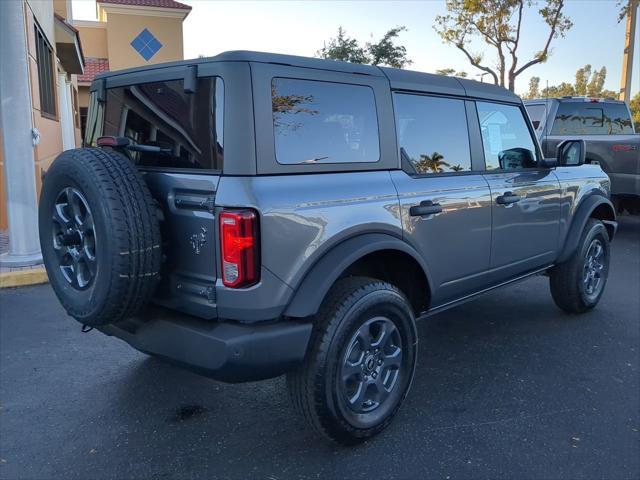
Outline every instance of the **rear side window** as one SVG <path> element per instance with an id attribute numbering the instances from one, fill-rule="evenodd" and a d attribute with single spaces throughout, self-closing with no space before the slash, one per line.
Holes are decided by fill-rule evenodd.
<path id="1" fill-rule="evenodd" d="M 597 135 L 630 134 L 634 133 L 629 111 L 623 103 L 590 102 L 561 102 L 558 108 L 551 133 L 555 135 Z"/>
<path id="2" fill-rule="evenodd" d="M 481 131 L 485 160 L 487 170 L 514 170 L 526 168 L 535 168 L 537 164 L 537 157 L 535 145 L 521 109 L 516 106 L 485 102 L 476 102 Z"/>
<path id="3" fill-rule="evenodd" d="M 373 90 L 367 86 L 282 78 L 275 78 L 272 82 L 272 110 L 276 158 L 279 164 L 353 163 L 377 162 L 380 156 L 377 115 Z"/>
<path id="4" fill-rule="evenodd" d="M 156 146 L 162 149 L 161 153 L 131 152 L 132 157 L 137 165 L 149 167 L 203 169 L 221 170 L 223 161 L 223 123 L 224 89 L 222 80 L 218 77 L 198 78 L 196 93 L 188 93 L 184 91 L 183 80 L 178 80 L 140 84 L 108 89 L 104 117 L 102 135 L 126 137 L 138 144 Z M 94 145 L 97 138 L 92 138 L 88 131 L 87 142 Z"/>
<path id="5" fill-rule="evenodd" d="M 471 163 L 465 106 L 463 100 L 396 93 L 394 97 L 394 105 L 399 146 L 404 165 L 408 165 L 418 174 L 434 174 L 467 171 L 471 170 Z"/>

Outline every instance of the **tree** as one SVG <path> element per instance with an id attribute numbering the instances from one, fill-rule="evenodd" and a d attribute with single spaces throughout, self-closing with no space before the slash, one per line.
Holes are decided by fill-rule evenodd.
<path id="1" fill-rule="evenodd" d="M 321 49 L 316 52 L 316 56 L 321 58 L 345 61 L 362 64 L 383 65 L 398 68 L 403 68 L 413 62 L 407 58 L 406 47 L 396 44 L 396 40 L 401 32 L 406 31 L 406 27 L 402 26 L 398 26 L 387 31 L 379 41 L 375 42 L 367 42 L 363 48 L 359 43 L 358 40 L 347 36 L 346 31 L 341 27 L 338 28 L 338 33 L 336 37 L 330 39 Z"/>
<path id="2" fill-rule="evenodd" d="M 338 29 L 337 37 L 330 39 L 328 43 L 323 46 L 323 48 L 317 51 L 316 56 L 327 59 L 330 59 L 362 64 L 363 63 L 370 63 L 365 51 L 359 44 L 357 40 L 347 36 L 345 31 L 341 25 Z"/>
<path id="3" fill-rule="evenodd" d="M 452 76 L 465 78 L 469 76 L 468 75 L 466 71 L 460 71 L 456 72 L 455 69 L 451 68 L 445 68 L 441 69 L 437 69 L 435 72 L 436 74 L 446 76 Z"/>
<path id="4" fill-rule="evenodd" d="M 386 32 L 378 42 L 374 43 L 368 42 L 365 47 L 370 58 L 370 63 L 374 65 L 385 65 L 396 68 L 403 68 L 413 62 L 407 58 L 406 47 L 394 43 L 400 33 L 407 30 L 405 26 L 400 26 L 393 28 Z"/>
<path id="5" fill-rule="evenodd" d="M 535 76 L 530 78 L 529 85 L 529 89 L 526 95 L 524 95 L 524 98 L 529 99 L 539 98 L 540 96 L 539 85 L 540 87 L 540 78 Z"/>
<path id="6" fill-rule="evenodd" d="M 640 134 L 640 91 L 630 100 L 629 106 L 631 110 L 633 122 L 635 127 L 635 132 Z"/>
<path id="7" fill-rule="evenodd" d="M 574 84 L 563 82 L 558 85 L 539 90 L 540 81 L 539 77 L 532 77 L 530 80 L 529 91 L 521 96 L 526 99 L 568 96 L 575 96 L 580 95 L 594 97 L 615 97 L 616 95 L 614 91 L 604 89 L 607 73 L 606 66 L 599 69 L 592 69 L 592 65 L 588 64 L 576 71 Z"/>
<path id="8" fill-rule="evenodd" d="M 436 173 L 440 173 L 444 171 L 443 167 L 445 166 L 448 167 L 449 165 L 444 159 L 443 155 L 437 152 L 432 152 L 434 153 L 430 156 L 426 154 L 421 154 L 419 161 L 415 163 L 416 170 L 421 173 L 430 171 Z"/>
<path id="9" fill-rule="evenodd" d="M 572 26 L 572 22 L 563 14 L 564 0 L 546 0 L 538 12 L 549 28 L 542 50 L 534 54 L 533 58 L 520 65 L 518 49 L 520 45 L 522 21 L 525 7 L 533 4 L 532 0 L 445 0 L 449 14 L 437 16 L 434 28 L 444 42 L 453 45 L 465 54 L 471 65 L 491 75 L 495 84 L 505 86 L 514 91 L 516 78 L 527 69 L 539 63 L 545 62 L 551 53 L 550 46 L 553 39 L 564 36 Z M 495 67 L 488 66 L 483 60 L 483 55 L 472 51 L 471 41 L 477 37 L 494 49 L 497 59 Z"/>

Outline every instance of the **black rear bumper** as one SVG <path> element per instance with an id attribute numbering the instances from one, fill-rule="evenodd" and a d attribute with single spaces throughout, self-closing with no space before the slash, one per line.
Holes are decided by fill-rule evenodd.
<path id="1" fill-rule="evenodd" d="M 138 350 L 164 359 L 205 376 L 232 383 L 259 380 L 278 376 L 296 367 L 304 359 L 312 328 L 311 323 L 287 321 L 247 324 L 220 321 L 214 322 L 205 321 L 166 310 L 160 314 L 156 312 L 144 321 L 102 326 L 98 329 L 106 334 L 120 338 Z"/>

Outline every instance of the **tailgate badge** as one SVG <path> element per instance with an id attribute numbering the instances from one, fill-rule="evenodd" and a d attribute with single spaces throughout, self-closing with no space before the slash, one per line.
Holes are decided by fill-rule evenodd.
<path id="1" fill-rule="evenodd" d="M 199 255 L 203 246 L 205 245 L 207 240 L 206 238 L 207 230 L 205 227 L 201 227 L 201 233 L 195 233 L 190 236 L 190 243 L 193 250 L 196 255 Z"/>

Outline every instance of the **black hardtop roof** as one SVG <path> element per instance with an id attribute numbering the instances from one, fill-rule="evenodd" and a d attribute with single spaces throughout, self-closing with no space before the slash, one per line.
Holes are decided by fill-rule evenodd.
<path id="1" fill-rule="evenodd" d="M 519 97 L 508 90 L 492 84 L 484 83 L 462 78 L 437 75 L 414 71 L 368 65 L 332 60 L 280 54 L 250 51 L 227 51 L 212 57 L 185 60 L 151 65 L 101 73 L 95 79 L 107 78 L 129 74 L 146 72 L 173 67 L 203 64 L 215 62 L 251 62 L 275 64 L 381 77 L 387 77 L 390 82 L 392 89 L 428 92 L 488 99 L 510 102 L 520 102 Z"/>

